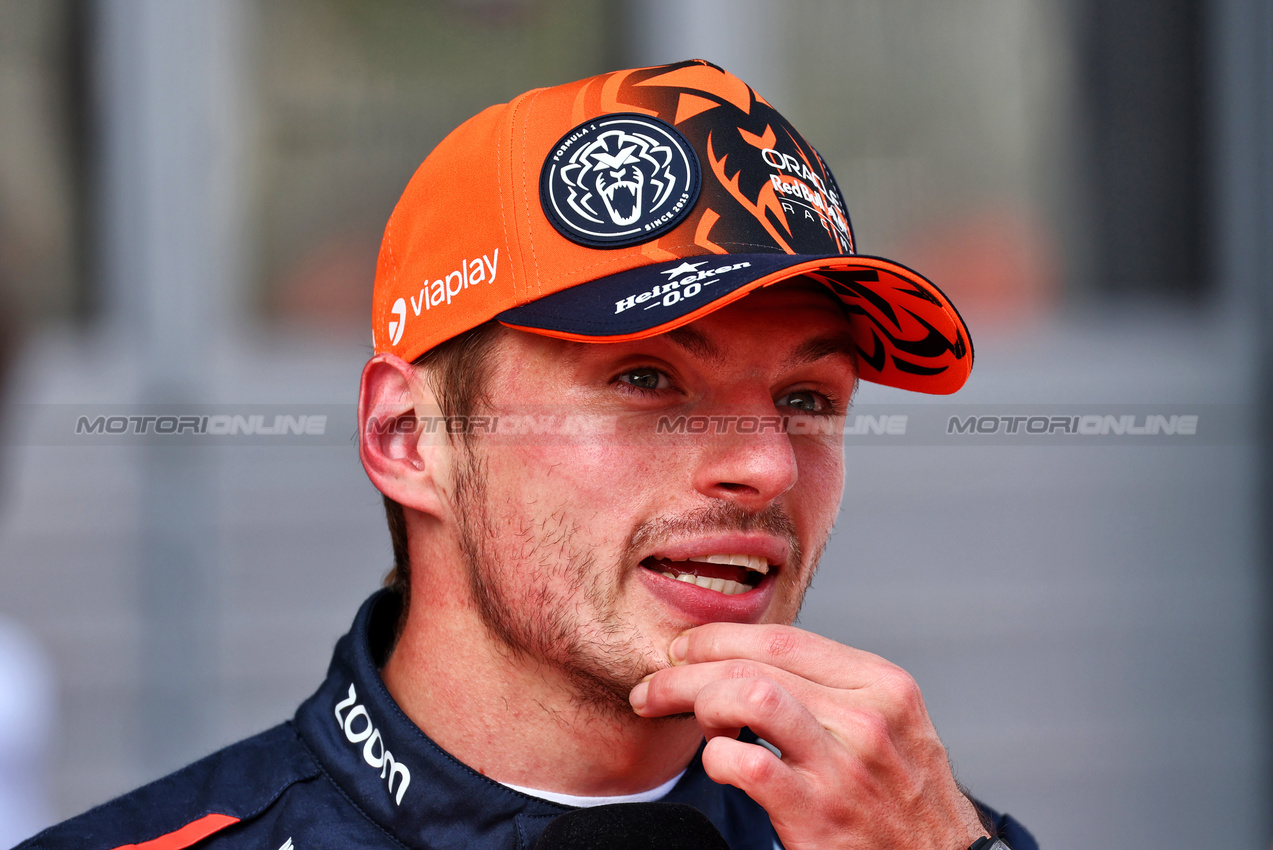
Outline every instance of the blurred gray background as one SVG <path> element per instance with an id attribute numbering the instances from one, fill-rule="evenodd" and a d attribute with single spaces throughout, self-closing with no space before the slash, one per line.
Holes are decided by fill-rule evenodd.
<path id="1" fill-rule="evenodd" d="M 447 131 L 491 102 L 626 65 L 705 57 L 746 78 L 817 145 L 839 177 L 863 252 L 893 257 L 928 274 L 960 305 L 978 343 L 974 377 L 955 399 L 919 399 L 866 384 L 857 399 L 865 410 L 907 405 L 1156 405 L 1166 412 L 1226 408 L 1247 426 L 1231 438 L 1188 443 L 1003 445 L 850 443 L 843 513 L 802 617 L 804 626 L 889 657 L 917 676 L 962 781 L 983 799 L 1023 820 L 1047 848 L 1267 848 L 1273 835 L 1269 714 L 1269 430 L 1273 207 L 1273 5 L 1267 0 L 318 0 L 0 0 L 0 348 L 7 405 L 0 433 L 0 846 L 287 717 L 321 680 L 332 646 L 391 562 L 379 497 L 361 471 L 353 440 L 200 448 L 83 444 L 38 433 L 36 411 L 66 404 L 352 404 L 369 346 L 370 290 L 381 229 L 414 167 Z"/>

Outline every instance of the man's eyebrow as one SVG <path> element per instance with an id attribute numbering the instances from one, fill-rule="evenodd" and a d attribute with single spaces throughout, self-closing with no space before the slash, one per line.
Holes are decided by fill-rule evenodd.
<path id="1" fill-rule="evenodd" d="M 666 332 L 665 337 L 671 342 L 684 349 L 697 358 L 719 364 L 724 361 L 725 357 L 720 347 L 699 330 L 687 326 L 683 326 Z"/>
<path id="2" fill-rule="evenodd" d="M 802 343 L 787 357 L 784 366 L 790 368 L 819 360 L 828 356 L 841 355 L 849 358 L 856 366 L 858 349 L 856 342 L 849 332 L 845 331 L 813 338 Z"/>

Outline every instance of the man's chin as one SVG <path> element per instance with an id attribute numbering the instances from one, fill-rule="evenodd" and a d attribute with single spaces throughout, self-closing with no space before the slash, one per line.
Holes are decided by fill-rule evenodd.
<path id="1" fill-rule="evenodd" d="M 632 690 L 640 680 L 640 676 L 629 684 L 626 676 L 623 681 L 600 678 L 590 675 L 577 673 L 571 676 L 575 691 L 576 699 L 579 704 L 602 714 L 625 718 L 635 717 L 629 697 Z"/>

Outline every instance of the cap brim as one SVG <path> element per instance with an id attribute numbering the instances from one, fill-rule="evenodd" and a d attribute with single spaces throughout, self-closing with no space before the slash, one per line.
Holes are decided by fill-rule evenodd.
<path id="1" fill-rule="evenodd" d="M 973 365 L 973 349 L 968 329 L 954 306 L 934 284 L 912 270 L 887 259 L 854 255 L 817 256 L 764 253 L 697 256 L 640 267 L 569 288 L 499 314 L 496 319 L 508 327 L 567 340 L 596 343 L 632 341 L 647 338 L 690 323 L 760 288 L 802 275 L 825 284 L 843 303 L 859 352 L 860 379 L 903 389 L 935 394 L 953 393 L 965 383 Z"/>

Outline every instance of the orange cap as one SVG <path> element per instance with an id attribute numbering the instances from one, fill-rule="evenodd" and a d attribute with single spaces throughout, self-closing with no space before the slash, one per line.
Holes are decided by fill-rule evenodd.
<path id="1" fill-rule="evenodd" d="M 521 330 L 584 342 L 615 342 L 649 337 L 693 321 L 763 286 L 801 275 L 824 283 L 844 304 L 859 351 L 861 379 L 927 393 L 952 393 L 965 384 L 974 356 L 967 328 L 949 300 L 926 278 L 890 260 L 856 254 L 850 221 L 834 177 L 817 152 L 763 99 L 740 79 L 709 63 L 697 60 L 618 72 L 527 93 L 481 112 L 449 134 L 419 166 L 388 221 L 379 257 L 373 299 L 374 349 L 412 361 L 430 348 L 492 319 Z"/>

